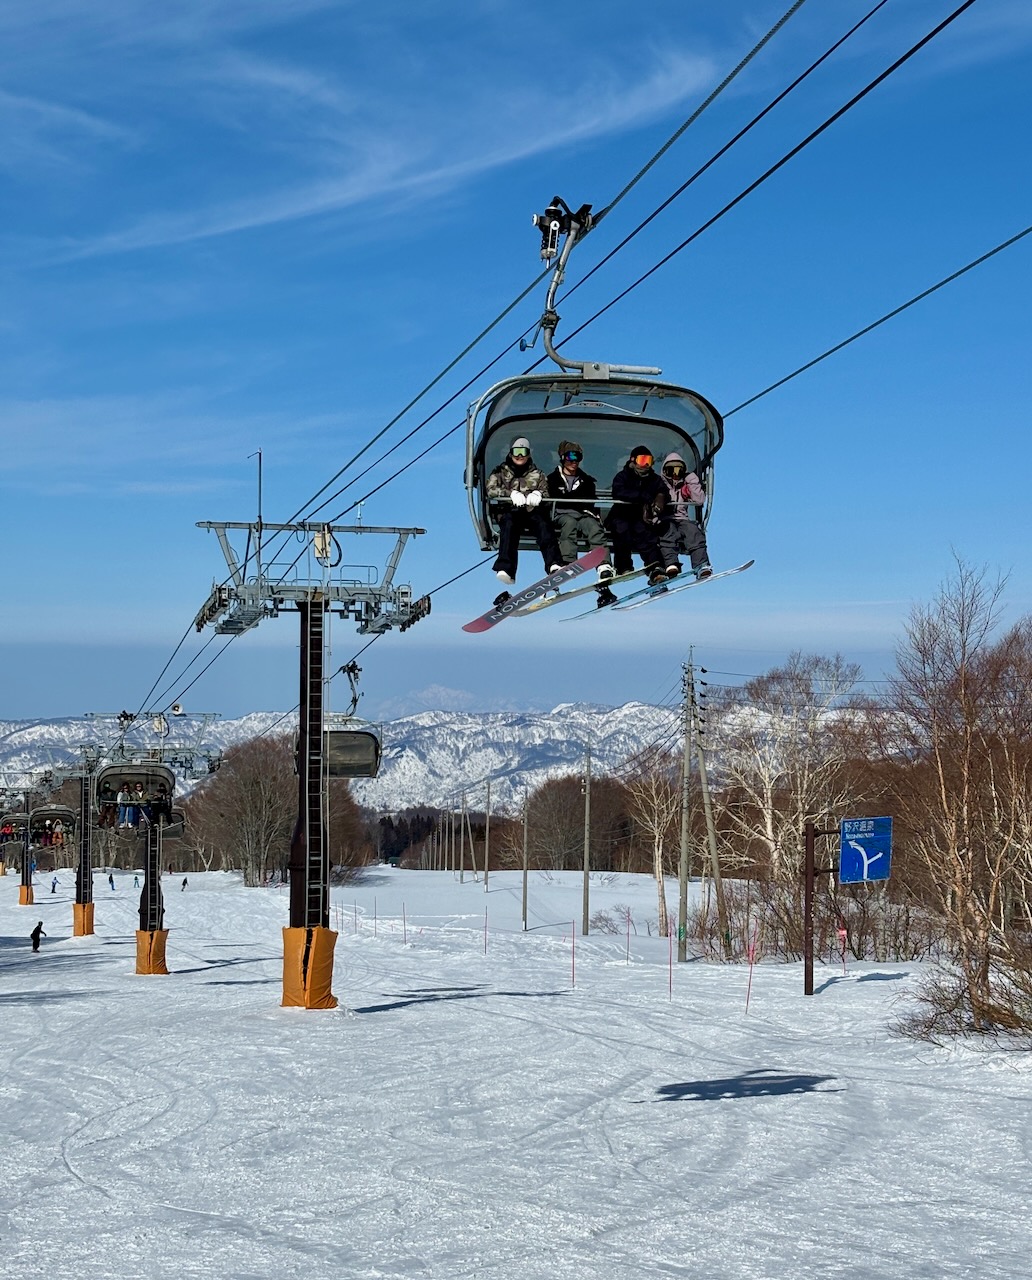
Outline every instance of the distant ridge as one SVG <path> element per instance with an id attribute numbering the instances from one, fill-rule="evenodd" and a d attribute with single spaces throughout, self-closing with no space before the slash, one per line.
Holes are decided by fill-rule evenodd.
<path id="1" fill-rule="evenodd" d="M 591 749 L 593 771 L 599 774 L 618 769 L 629 756 L 659 742 L 678 749 L 679 711 L 633 701 L 616 708 L 594 704 L 564 703 L 546 713 L 425 711 L 383 723 L 383 762 L 379 778 L 354 783 L 355 797 L 372 809 L 392 812 L 422 804 L 448 806 L 464 787 L 471 807 L 483 808 L 486 778 L 490 778 L 492 810 L 517 810 L 525 792 L 550 778 L 583 771 L 586 747 Z M 112 726 L 83 717 L 48 720 L 0 721 L 0 786 L 19 787 L 26 773 L 77 763 L 81 743 L 113 740 Z M 237 719 L 210 722 L 194 745 L 198 756 L 197 777 L 206 773 L 203 751 L 221 751 L 265 732 L 291 732 L 297 719 L 277 712 L 254 712 Z M 161 740 L 143 721 L 132 729 L 131 741 L 142 749 L 157 746 Z M 177 744 L 191 735 L 189 720 L 171 725 Z"/>

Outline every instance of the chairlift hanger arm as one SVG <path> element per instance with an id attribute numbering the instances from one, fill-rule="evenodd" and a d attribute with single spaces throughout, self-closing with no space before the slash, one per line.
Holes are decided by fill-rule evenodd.
<path id="1" fill-rule="evenodd" d="M 573 248 L 594 226 L 590 204 L 584 204 L 575 212 L 557 195 L 542 215 L 533 215 L 533 223 L 542 229 L 541 257 L 547 262 L 556 259 L 546 299 L 545 309 L 539 323 L 547 355 L 562 369 L 608 379 L 610 371 L 657 376 L 661 371 L 659 367 L 615 365 L 595 362 L 569 360 L 559 355 L 554 344 L 554 335 L 560 318 L 555 309 L 556 293 L 564 277 L 566 265 Z M 561 250 L 558 242 L 564 238 Z"/>

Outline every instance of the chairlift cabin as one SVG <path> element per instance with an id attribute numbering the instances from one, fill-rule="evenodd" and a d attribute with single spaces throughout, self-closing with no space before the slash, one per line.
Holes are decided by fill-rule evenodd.
<path id="1" fill-rule="evenodd" d="M 369 725 L 353 725 L 346 728 L 328 728 L 324 735 L 324 753 L 326 765 L 326 773 L 329 778 L 372 778 L 377 775 L 381 760 L 381 745 L 379 733 Z"/>
<path id="2" fill-rule="evenodd" d="M 612 480 L 642 443 L 653 453 L 658 471 L 666 454 L 676 451 L 699 477 L 708 495 L 704 507 L 695 511 L 695 518 L 705 526 L 712 503 L 714 457 L 723 442 L 723 420 L 712 404 L 699 393 L 659 379 L 660 369 L 572 360 L 557 351 L 554 340 L 559 318 L 554 305 L 572 247 L 597 223 L 588 204 L 574 211 L 557 195 L 543 214 L 532 219 L 541 232 L 541 258 L 554 266 L 539 327 L 547 355 L 561 372 L 527 373 L 498 383 L 475 401 L 468 412 L 465 477 L 470 513 L 482 550 L 496 548 L 499 538 L 497 504 L 486 496 L 491 471 L 504 460 L 515 438 L 527 438 L 535 465 L 547 474 L 557 466 L 560 441 L 576 441 L 583 449 L 582 469 L 596 479 L 599 510 L 604 517 L 612 506 Z M 521 546 L 535 545 L 529 535 L 523 535 Z"/>
<path id="3" fill-rule="evenodd" d="M 170 765 L 155 759 L 114 762 L 104 766 L 97 772 L 95 788 L 96 805 L 101 814 L 103 826 L 104 811 L 117 803 L 117 795 L 126 788 L 134 796 L 139 795 L 138 785 L 151 812 L 149 816 L 163 826 L 168 824 L 175 787 L 175 775 Z M 129 815 L 128 827 L 135 828 L 140 825 L 140 814 Z M 131 801 L 133 809 L 143 807 Z"/>
<path id="4" fill-rule="evenodd" d="M 25 844 L 29 826 L 29 814 L 23 811 L 13 811 L 0 814 L 0 845 L 10 845 L 21 846 Z"/>
<path id="5" fill-rule="evenodd" d="M 636 445 L 646 444 L 655 457 L 658 471 L 665 454 L 676 451 L 699 477 L 707 494 L 706 506 L 695 517 L 705 525 L 713 499 L 713 458 L 723 442 L 723 421 L 714 406 L 697 392 L 647 376 L 614 373 L 602 378 L 586 372 L 514 376 L 494 386 L 470 408 L 467 423 L 466 483 L 471 517 L 483 551 L 498 545 L 497 504 L 487 497 L 487 482 L 492 470 L 504 460 L 514 438 L 527 438 L 535 464 L 546 474 L 557 465 L 559 443 L 574 439 L 585 450 L 581 468 L 596 478 L 600 514 L 607 514 L 612 505 L 612 482 Z M 520 545 L 534 547 L 533 539 L 525 536 Z"/>
<path id="6" fill-rule="evenodd" d="M 181 839 L 185 833 L 186 817 L 183 809 L 176 807 L 171 810 L 171 817 L 169 822 L 163 826 L 162 833 L 164 840 L 174 840 Z"/>
<path id="7" fill-rule="evenodd" d="M 339 724 L 331 724 L 323 730 L 323 754 L 325 777 L 332 779 L 372 778 L 377 775 L 381 760 L 381 744 L 379 732 L 369 723 L 354 720 L 348 717 Z M 294 744 L 295 766 L 296 772 L 299 747 L 299 735 L 295 734 Z"/>
<path id="8" fill-rule="evenodd" d="M 72 844 L 78 816 L 75 810 L 66 805 L 44 804 L 33 807 L 29 815 L 29 833 L 30 845 L 34 847 L 66 847 Z"/>

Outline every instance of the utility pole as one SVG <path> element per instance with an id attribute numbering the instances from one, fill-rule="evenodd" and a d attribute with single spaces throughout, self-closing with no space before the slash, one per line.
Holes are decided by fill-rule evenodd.
<path id="1" fill-rule="evenodd" d="M 489 874 L 489 847 L 491 804 L 491 789 L 490 778 L 486 782 L 485 817 L 484 852 L 484 886 L 485 894 L 488 890 Z"/>
<path id="2" fill-rule="evenodd" d="M 688 670 L 686 665 L 683 670 L 682 723 L 683 741 L 681 815 L 680 820 L 678 944 L 678 963 L 687 962 L 687 932 L 689 873 L 690 768 L 692 737 L 692 720 L 690 712 Z"/>
<path id="3" fill-rule="evenodd" d="M 465 830 L 466 820 L 466 795 L 464 790 L 461 794 L 461 806 L 459 818 L 459 882 L 461 885 L 464 881 Z"/>
<path id="4" fill-rule="evenodd" d="M 586 747 L 584 786 L 584 823 L 583 846 L 583 882 L 582 905 L 582 935 L 587 936 L 589 932 L 589 890 L 590 868 L 590 811 L 591 789 L 591 749 Z"/>
<path id="5" fill-rule="evenodd" d="M 715 827 L 708 784 L 703 727 L 695 694 L 694 671 L 693 663 L 688 663 L 688 688 L 693 711 L 695 747 L 699 768 L 700 791 L 702 797 L 711 867 L 718 917 L 718 928 L 725 957 L 730 959 L 731 949 L 727 911 L 719 862 Z"/>
<path id="6" fill-rule="evenodd" d="M 522 873 L 522 918 L 523 930 L 527 931 L 528 917 L 528 883 L 529 849 L 528 827 L 529 813 L 529 791 L 525 791 L 525 796 L 523 812 Z"/>

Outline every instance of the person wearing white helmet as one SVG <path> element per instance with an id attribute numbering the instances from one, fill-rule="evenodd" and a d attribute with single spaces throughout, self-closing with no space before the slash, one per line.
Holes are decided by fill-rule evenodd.
<path id="1" fill-rule="evenodd" d="M 524 436 L 514 439 L 505 458 L 490 474 L 487 484 L 487 497 L 497 504 L 499 531 L 499 549 L 493 568 L 496 575 L 505 585 L 513 585 L 517 571 L 519 539 L 527 531 L 534 536 L 542 555 L 546 571 L 551 573 L 564 566 L 552 522 L 541 503 L 547 492 L 546 477 L 533 462 L 529 441 Z"/>
<path id="2" fill-rule="evenodd" d="M 692 569 L 699 580 L 712 576 L 705 535 L 702 525 L 695 518 L 696 513 L 705 504 L 706 496 L 698 475 L 689 469 L 681 454 L 670 452 L 663 459 L 662 473 L 669 495 L 659 539 L 665 571 L 668 577 L 676 577 L 681 571 L 679 555 L 684 554 L 690 557 Z"/>

